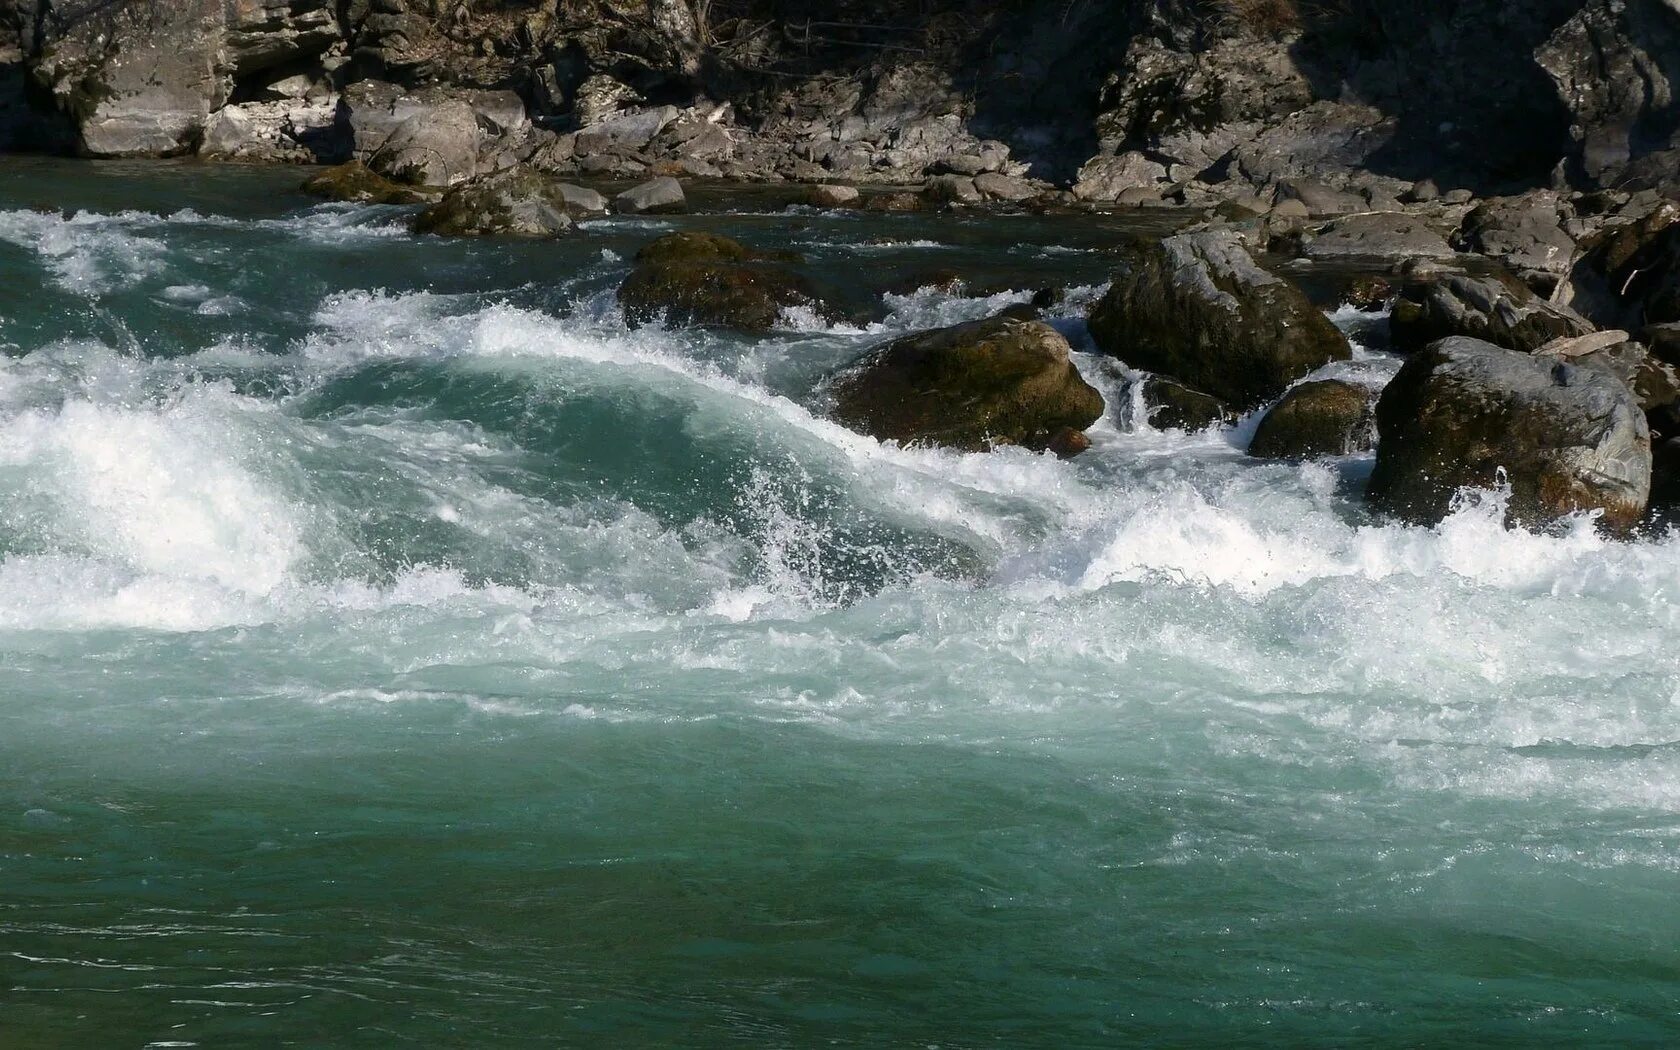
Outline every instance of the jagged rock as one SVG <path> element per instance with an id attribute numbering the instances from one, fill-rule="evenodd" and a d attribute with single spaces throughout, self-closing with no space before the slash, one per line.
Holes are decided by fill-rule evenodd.
<path id="1" fill-rule="evenodd" d="M 1231 423 L 1235 416 L 1216 398 L 1168 378 L 1150 375 L 1140 380 L 1138 393 L 1148 425 L 1157 429 L 1168 429 L 1194 432 Z"/>
<path id="2" fill-rule="evenodd" d="M 613 211 L 625 214 L 661 214 L 686 211 L 687 201 L 681 185 L 675 178 L 664 176 L 648 181 L 616 195 L 613 199 Z"/>
<path id="3" fill-rule="evenodd" d="M 903 337 L 873 351 L 833 379 L 829 388 L 834 400 L 834 417 L 842 424 L 882 440 L 939 445 L 977 451 L 997 445 L 1020 445 L 1038 451 L 1055 447 L 1061 455 L 1076 451 L 1080 442 L 1063 432 L 1082 432 L 1100 417 L 1105 406 L 1101 394 L 1083 380 L 1070 360 L 1068 343 L 1056 330 L 1043 322 L 992 318 Z"/>
<path id="4" fill-rule="evenodd" d="M 1571 512 L 1601 510 L 1605 525 L 1618 528 L 1634 525 L 1644 514 L 1651 488 L 1652 458 L 1649 427 L 1632 391 L 1608 371 L 1577 366 L 1460 337 L 1439 341 L 1410 358 L 1384 392 L 1376 408 L 1380 442 L 1368 493 L 1375 507 L 1426 525 L 1443 519 L 1461 488 L 1494 488 L 1504 476 L 1511 489 L 1507 518 L 1518 525 L 1543 525 Z"/>
<path id="5" fill-rule="evenodd" d="M 1315 259 L 1366 258 L 1397 260 L 1416 258 L 1451 258 L 1455 253 L 1444 237 L 1427 223 L 1403 213 L 1384 212 L 1352 215 L 1333 221 L 1303 240 L 1301 252 L 1305 257 Z"/>
<path id="6" fill-rule="evenodd" d="M 478 178 L 450 189 L 442 198 L 415 217 L 413 228 L 416 233 L 449 236 L 480 236 L 495 235 L 533 237 L 556 236 L 572 226 L 564 184 L 528 167 L 519 166 Z"/>
<path id="7" fill-rule="evenodd" d="M 1566 207 L 1552 191 L 1540 191 L 1525 196 L 1494 198 L 1480 204 L 1467 215 L 1453 241 L 1460 250 L 1482 254 L 1498 260 L 1513 270 L 1560 274 L 1568 269 L 1575 250 L 1574 240 L 1563 230 L 1561 209 Z"/>
<path id="8" fill-rule="evenodd" d="M 327 169 L 311 177 L 303 183 L 301 188 L 304 192 L 331 200 L 379 204 L 418 204 L 430 201 L 433 197 L 424 190 L 396 183 L 370 170 L 359 161 L 352 161 Z"/>
<path id="9" fill-rule="evenodd" d="M 1680 204 L 1666 200 L 1638 221 L 1612 226 L 1583 244 L 1581 255 L 1558 290 L 1557 297 L 1602 326 L 1634 330 L 1647 326 L 1680 321 Z"/>
<path id="10" fill-rule="evenodd" d="M 1235 232 L 1216 230 L 1177 235 L 1141 248 L 1090 312 L 1089 328 L 1100 349 L 1133 366 L 1175 378 L 1245 411 L 1278 396 L 1294 381 L 1326 363 L 1351 356 L 1346 338 L 1291 284 L 1257 266 Z"/>
<path id="11" fill-rule="evenodd" d="M 1541 299 L 1516 281 L 1454 274 L 1404 289 L 1389 318 L 1395 349 L 1405 352 L 1416 350 L 1447 336 L 1467 336 L 1513 350 L 1531 352 L 1556 339 L 1584 336 L 1595 331 L 1592 324 L 1572 311 Z"/>
<path id="12" fill-rule="evenodd" d="M 1582 367 L 1601 369 L 1617 377 L 1633 391 L 1642 410 L 1648 414 L 1680 404 L 1680 371 L 1651 353 L 1646 346 L 1630 340 L 1626 331 L 1606 331 L 1583 337 L 1556 340 L 1537 350 L 1536 354 Z"/>
<path id="13" fill-rule="evenodd" d="M 1135 151 L 1115 157 L 1098 157 L 1088 162 L 1080 171 L 1073 189 L 1075 196 L 1083 200 L 1116 200 L 1128 191 L 1148 191 L 1170 182 L 1166 166 Z"/>
<path id="14" fill-rule="evenodd" d="M 638 150 L 648 145 L 669 125 L 678 118 L 678 110 L 673 106 L 665 106 L 636 112 L 618 115 L 585 127 L 576 134 L 576 152 L 585 155 L 609 152 L 615 150 Z"/>
<path id="15" fill-rule="evenodd" d="M 662 316 L 670 324 L 766 331 L 775 328 L 786 308 L 804 306 L 826 314 L 827 307 L 808 280 L 784 266 L 788 256 L 759 252 L 729 238 L 713 234 L 686 232 L 664 236 L 643 247 L 637 256 L 635 268 L 619 288 L 618 298 L 629 323 L 645 324 Z"/>
<path id="16" fill-rule="evenodd" d="M 1368 387 L 1340 380 L 1323 380 L 1296 385 L 1265 415 L 1255 433 L 1248 451 L 1250 455 L 1259 458 L 1302 459 L 1341 456 L 1368 450 L 1373 446 L 1375 435 L 1374 406 L 1378 395 Z"/>

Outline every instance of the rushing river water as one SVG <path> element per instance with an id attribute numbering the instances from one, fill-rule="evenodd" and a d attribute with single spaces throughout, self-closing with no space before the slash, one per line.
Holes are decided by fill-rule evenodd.
<path id="1" fill-rule="evenodd" d="M 1113 366 L 1079 358 L 1111 409 L 1079 459 L 898 449 L 843 431 L 809 410 L 820 376 L 890 334 L 984 315 L 1047 284 L 1073 289 L 1055 321 L 1075 342 L 1120 231 L 1090 219 L 847 217 L 733 200 L 734 215 L 594 221 L 554 244 L 413 239 L 397 209 L 316 204 L 292 192 L 299 173 L 6 160 L 0 165 L 0 1047 L 986 1046 L 1245 1045 L 1671 1045 L 1680 1039 L 1680 539 L 1607 542 L 1584 523 L 1549 537 L 1503 530 L 1494 494 L 1429 530 L 1373 520 L 1357 501 L 1370 458 L 1296 466 L 1246 460 L 1237 434 L 1190 436 L 1134 428 Z M 807 254 L 813 272 L 873 319 L 758 338 L 623 327 L 610 294 L 638 246 L 666 228 L 708 228 Z M 1020 293 L 882 292 L 941 266 Z M 1395 362 L 1370 351 L 1342 368 L 1380 377 Z"/>

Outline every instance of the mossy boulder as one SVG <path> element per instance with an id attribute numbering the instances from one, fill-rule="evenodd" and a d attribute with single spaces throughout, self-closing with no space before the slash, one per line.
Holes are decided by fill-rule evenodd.
<path id="1" fill-rule="evenodd" d="M 396 183 L 371 170 L 359 161 L 353 160 L 316 173 L 300 186 L 303 192 L 330 200 L 374 204 L 420 204 L 433 200 L 435 196 L 421 189 Z"/>
<path id="2" fill-rule="evenodd" d="M 808 279 L 783 265 L 798 258 L 787 254 L 759 252 L 725 236 L 699 232 L 683 232 L 663 236 L 638 251 L 636 266 L 620 287 L 617 295 L 627 320 L 634 325 L 646 324 L 662 316 L 668 323 L 689 326 L 734 328 L 747 331 L 766 331 L 775 327 L 787 307 L 807 306 L 826 316 L 832 313 Z"/>
<path id="3" fill-rule="evenodd" d="M 451 189 L 438 201 L 415 217 L 413 228 L 416 233 L 450 236 L 491 236 L 550 237 L 565 232 L 572 224 L 562 183 L 532 168 L 518 166 L 473 180 Z"/>
<path id="4" fill-rule="evenodd" d="M 1186 233 L 1132 247 L 1125 265 L 1088 316 L 1090 330 L 1100 349 L 1134 367 L 1176 379 L 1243 411 L 1280 396 L 1291 383 L 1329 362 L 1351 356 L 1347 340 L 1296 286 L 1256 265 L 1236 231 L 1215 229 Z"/>
<path id="5" fill-rule="evenodd" d="M 903 337 L 871 351 L 829 383 L 834 417 L 844 425 L 880 439 L 977 451 L 1008 444 L 1071 456 L 1089 444 L 1078 437 L 1101 416 L 1105 403 L 1097 390 L 1085 382 L 1071 362 L 1069 344 L 1054 328 L 1042 322 L 995 317 Z"/>
<path id="6" fill-rule="evenodd" d="M 1407 286 L 1396 301 L 1389 319 L 1394 345 L 1401 353 L 1414 351 L 1446 337 L 1465 336 L 1514 350 L 1531 352 L 1554 340 L 1588 335 L 1595 330 L 1593 325 L 1570 309 L 1542 300 L 1525 286 L 1508 278 L 1454 274 Z"/>
<path id="7" fill-rule="evenodd" d="M 1645 512 L 1652 485 L 1652 451 L 1648 423 L 1632 390 L 1609 371 L 1576 366 L 1544 355 L 1526 354 L 1467 337 L 1443 339 L 1411 357 L 1385 390 L 1375 410 L 1380 440 L 1367 495 L 1374 506 L 1408 520 L 1433 525 L 1449 512 L 1461 488 L 1495 489 L 1504 477 L 1510 488 L 1507 518 L 1513 524 L 1541 526 L 1570 513 L 1601 510 L 1603 524 L 1620 530 L 1638 522 Z"/>
<path id="8" fill-rule="evenodd" d="M 1347 455 L 1371 449 L 1375 438 L 1374 407 L 1377 394 L 1366 386 L 1339 380 L 1324 380 L 1299 384 L 1290 390 L 1263 418 L 1250 444 L 1249 454 L 1259 458 L 1304 459 Z"/>

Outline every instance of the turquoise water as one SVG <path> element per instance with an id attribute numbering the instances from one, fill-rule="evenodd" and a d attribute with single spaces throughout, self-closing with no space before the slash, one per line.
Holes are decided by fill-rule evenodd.
<path id="1" fill-rule="evenodd" d="M 812 412 L 821 375 L 891 333 L 983 315 L 1046 284 L 1073 289 L 1055 321 L 1076 341 L 1120 229 L 1087 219 L 828 218 L 747 193 L 716 200 L 730 215 L 589 223 L 560 243 L 515 245 L 411 239 L 397 210 L 317 204 L 292 192 L 296 172 L 4 161 L 0 189 L 0 1047 L 783 1046 L 1673 1045 L 1680 1023 L 1680 540 L 1604 541 L 1584 522 L 1551 537 L 1502 530 L 1497 493 L 1472 500 L 1437 530 L 1369 519 L 1355 498 L 1369 458 L 1302 466 L 1246 462 L 1238 434 L 1191 437 L 1134 427 L 1116 369 L 1080 358 L 1112 407 L 1080 459 L 893 449 L 836 428 Z M 637 246 L 664 229 L 693 225 L 800 250 L 856 316 L 840 327 L 803 319 L 764 339 L 622 327 L 610 295 Z M 882 293 L 951 266 L 998 294 Z M 1343 368 L 1381 377 L 1395 362 L 1369 351 Z"/>

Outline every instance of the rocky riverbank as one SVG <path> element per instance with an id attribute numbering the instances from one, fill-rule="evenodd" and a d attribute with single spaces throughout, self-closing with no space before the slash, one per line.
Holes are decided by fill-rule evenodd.
<path id="1" fill-rule="evenodd" d="M 682 211 L 687 186 L 710 179 L 806 185 L 788 198 L 819 207 L 909 210 L 1162 208 L 1180 233 L 1127 250 L 1089 324 L 1099 349 L 1149 371 L 1144 402 L 1184 426 L 1213 425 L 1288 397 L 1263 430 L 1257 455 L 1341 454 L 1379 441 L 1376 502 L 1407 517 L 1439 517 L 1460 485 L 1511 482 L 1513 519 L 1532 522 L 1587 508 L 1628 527 L 1675 487 L 1680 448 L 1680 144 L 1680 6 L 1668 0 L 1426 0 L 1402 12 L 1374 0 L 1133 0 L 1127 3 L 840 3 L 815 14 L 792 2 L 316 0 L 163 3 L 158 0 L 21 0 L 0 10 L 0 146 L 102 157 L 169 157 L 337 165 L 309 179 L 312 191 L 339 199 L 418 204 L 417 233 L 556 237 L 590 214 Z M 870 371 L 837 379 L 843 417 L 882 436 L 976 446 L 999 440 L 1076 455 L 1092 411 L 1056 337 L 1019 316 L 884 348 L 871 360 L 894 397 L 867 389 Z M 620 293 L 628 317 L 767 330 L 788 307 L 829 309 L 789 262 L 714 242 L 642 259 Z M 1296 268 L 1351 261 L 1383 279 L 1347 296 L 1392 308 L 1391 345 L 1412 358 L 1380 405 L 1361 390 L 1295 385 L 1349 349 L 1287 277 Z M 952 396 L 954 377 L 978 380 L 975 420 L 906 418 L 893 407 L 909 391 Z M 616 179 L 633 186 L 609 200 L 566 179 Z"/>

